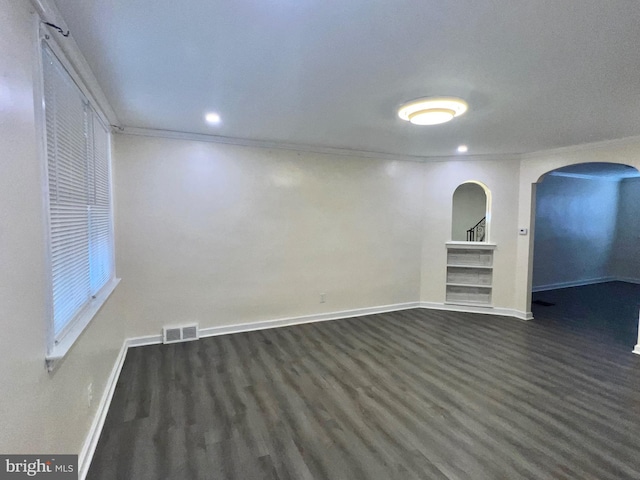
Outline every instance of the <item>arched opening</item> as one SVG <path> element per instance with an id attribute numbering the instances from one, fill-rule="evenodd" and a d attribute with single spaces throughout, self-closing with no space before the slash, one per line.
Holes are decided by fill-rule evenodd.
<path id="1" fill-rule="evenodd" d="M 452 230 L 451 237 L 452 241 L 485 242 L 489 242 L 490 206 L 490 191 L 483 183 L 471 180 L 460 184 L 453 193 L 452 202 Z"/>
<path id="2" fill-rule="evenodd" d="M 535 319 L 543 321 L 564 322 L 583 333 L 620 346 L 633 346 L 637 339 L 638 315 L 638 299 L 640 295 L 640 216 L 638 210 L 640 203 L 640 173 L 636 168 L 622 164 L 604 163 L 583 163 L 555 169 L 542 175 L 534 186 L 532 204 L 532 257 L 531 306 Z"/>

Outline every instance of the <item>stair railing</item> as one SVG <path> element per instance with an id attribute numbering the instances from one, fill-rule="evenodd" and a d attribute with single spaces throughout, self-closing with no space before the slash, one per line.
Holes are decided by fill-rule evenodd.
<path id="1" fill-rule="evenodd" d="M 476 225 L 471 228 L 467 230 L 467 241 L 475 242 L 474 241 L 480 242 L 484 241 L 485 237 L 486 225 L 486 217 L 483 217 Z"/>

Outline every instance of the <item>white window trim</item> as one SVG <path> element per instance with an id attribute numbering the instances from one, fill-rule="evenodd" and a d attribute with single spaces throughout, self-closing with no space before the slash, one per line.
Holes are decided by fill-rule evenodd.
<path id="1" fill-rule="evenodd" d="M 90 103 L 103 125 L 109 125 L 107 118 L 100 108 L 99 104 L 91 94 L 82 79 L 70 63 L 62 48 L 58 44 L 49 30 L 38 20 L 37 35 L 37 48 L 34 81 L 35 110 L 37 133 L 40 140 L 40 154 L 44 228 L 45 240 L 45 257 L 47 269 L 46 291 L 47 295 L 47 313 L 46 318 L 47 340 L 47 348 L 45 356 L 45 363 L 47 370 L 51 372 L 56 369 L 79 337 L 113 292 L 120 281 L 116 276 L 115 259 L 114 204 L 113 196 L 111 148 L 109 143 L 109 181 L 111 188 L 110 202 L 111 216 L 110 226 L 114 247 L 111 253 L 111 261 L 113 268 L 112 277 L 100 290 L 68 326 L 68 330 L 56 341 L 54 332 L 53 309 L 53 286 L 51 273 L 52 261 L 50 252 L 49 197 L 49 190 L 47 164 L 48 159 L 47 152 L 44 101 L 44 88 L 43 41 L 47 44 L 67 71 L 82 93 Z"/>
<path id="2" fill-rule="evenodd" d="M 72 323 L 67 331 L 58 343 L 53 342 L 48 351 L 46 358 L 47 369 L 51 371 L 56 367 L 58 362 L 63 359 L 67 353 L 93 318 L 103 306 L 120 281 L 119 278 L 114 277 L 105 285 L 77 317 Z M 52 317 L 50 317 L 48 322 L 53 323 Z"/>

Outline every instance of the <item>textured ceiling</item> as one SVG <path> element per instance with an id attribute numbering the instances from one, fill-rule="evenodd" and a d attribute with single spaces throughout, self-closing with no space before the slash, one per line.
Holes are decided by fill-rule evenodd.
<path id="1" fill-rule="evenodd" d="M 498 154 L 521 153 L 624 137 L 640 135 L 640 2 L 633 0 L 503 0 L 477 1 L 407 0 L 403 1 L 337 0 L 55 0 L 58 7 L 123 125 L 230 137 L 421 156 L 452 155 L 459 144 L 468 144 L 470 154 Z M 395 110 L 404 101 L 430 95 L 453 95 L 467 99 L 471 109 L 463 116 L 440 126 L 420 127 L 399 121 Z M 202 119 L 206 111 L 218 111 L 223 121 L 213 128 Z"/>

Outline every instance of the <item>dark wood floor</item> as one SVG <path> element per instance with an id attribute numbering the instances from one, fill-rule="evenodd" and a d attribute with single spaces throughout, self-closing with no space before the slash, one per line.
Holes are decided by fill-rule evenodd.
<path id="1" fill-rule="evenodd" d="M 616 283 L 536 294 L 537 299 L 556 305 L 535 307 L 535 321 L 524 322 L 502 317 L 421 310 L 415 310 L 203 339 L 197 342 L 134 348 L 129 351 L 88 477 L 92 479 L 295 479 L 423 479 L 567 479 L 596 480 L 640 478 L 640 356 L 631 354 L 637 326 L 640 286 Z"/>

